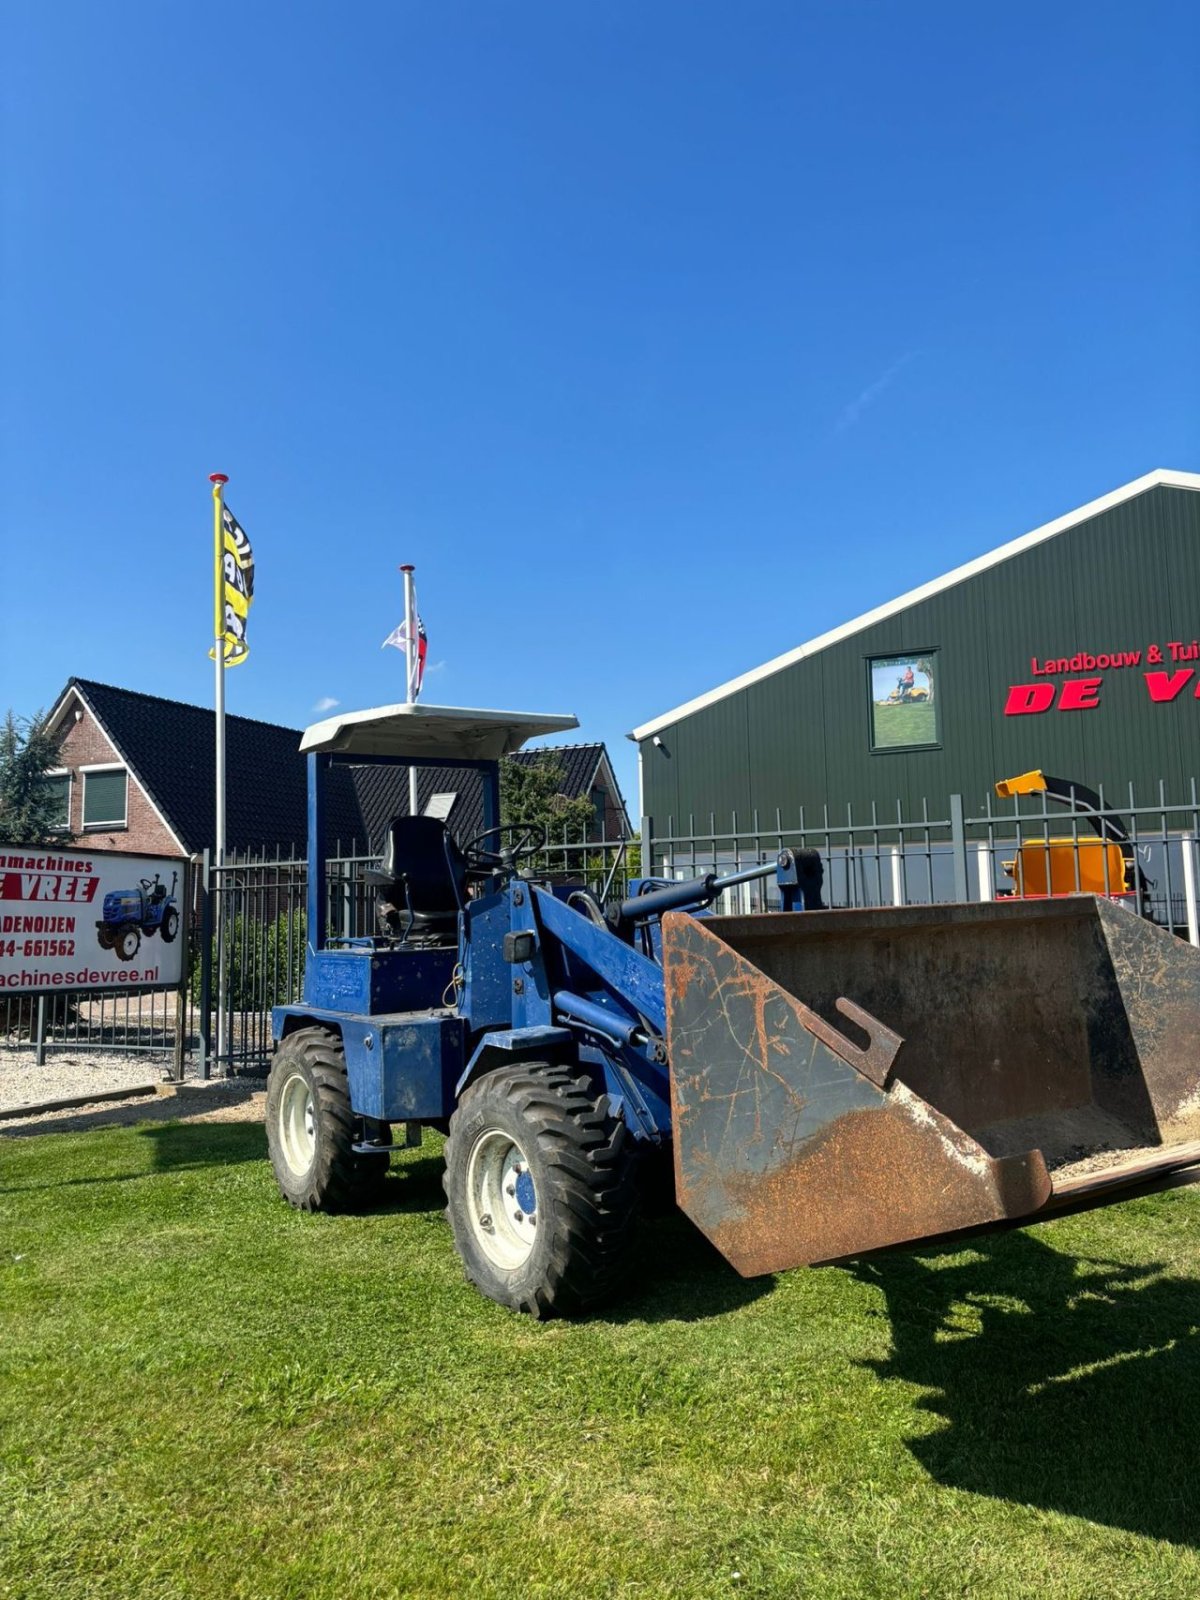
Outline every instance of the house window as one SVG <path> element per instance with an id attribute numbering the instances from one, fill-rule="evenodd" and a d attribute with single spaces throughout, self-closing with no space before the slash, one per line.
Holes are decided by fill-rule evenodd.
<path id="1" fill-rule="evenodd" d="M 83 826 L 85 830 L 104 828 L 124 828 L 127 824 L 127 773 L 123 767 L 83 768 Z"/>
<path id="2" fill-rule="evenodd" d="M 71 774 L 68 770 L 48 772 L 43 781 L 45 789 L 53 804 L 53 809 L 50 819 L 50 826 L 64 831 L 70 831 Z"/>
<path id="3" fill-rule="evenodd" d="M 936 746 L 939 742 L 938 673 L 936 667 L 936 651 L 924 650 L 900 655 L 868 658 L 868 683 L 870 699 L 871 748 L 876 751 Z"/>

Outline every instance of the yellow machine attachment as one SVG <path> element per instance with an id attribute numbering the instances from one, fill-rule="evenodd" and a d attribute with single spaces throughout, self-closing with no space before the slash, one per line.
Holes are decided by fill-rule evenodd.
<path id="1" fill-rule="evenodd" d="M 1131 844 L 1123 828 L 1115 820 L 1097 815 L 1102 809 L 1100 797 L 1086 787 L 1072 781 L 1053 778 L 1035 770 L 995 783 L 995 792 L 1002 798 L 1041 793 L 1087 815 L 1097 837 L 1052 837 L 1020 841 L 1014 860 L 1002 862 L 1004 871 L 1013 880 L 1014 894 L 1022 899 L 1085 893 L 1111 897 L 1135 894 L 1138 888 L 1136 865 Z"/>

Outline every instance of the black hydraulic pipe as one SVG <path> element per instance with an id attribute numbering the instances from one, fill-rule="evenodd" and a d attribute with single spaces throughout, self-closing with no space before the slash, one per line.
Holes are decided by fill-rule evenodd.
<path id="1" fill-rule="evenodd" d="M 772 862 L 723 876 L 711 873 L 628 898 L 619 906 L 618 919 L 624 925 L 663 915 L 667 911 L 707 906 L 726 888 L 767 876 L 776 871 L 776 863 Z"/>

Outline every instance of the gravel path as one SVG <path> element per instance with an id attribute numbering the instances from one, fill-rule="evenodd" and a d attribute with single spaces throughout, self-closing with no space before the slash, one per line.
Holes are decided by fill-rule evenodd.
<path id="1" fill-rule="evenodd" d="M 7 1137 L 27 1137 L 50 1133 L 79 1132 L 102 1126 L 129 1126 L 141 1123 L 177 1120 L 193 1122 L 262 1122 L 265 1114 L 265 1089 L 262 1080 L 234 1079 L 158 1087 L 156 1095 L 134 1100 L 81 1106 L 0 1122 L 0 1144 Z"/>
<path id="2" fill-rule="evenodd" d="M 169 1062 L 165 1057 L 135 1056 L 91 1050 L 52 1049 L 47 1051 L 44 1066 L 36 1066 L 34 1049 L 30 1046 L 0 1049 L 0 1110 L 27 1104 L 95 1092 L 161 1084 L 169 1079 Z"/>
<path id="3" fill-rule="evenodd" d="M 80 1106 L 0 1123 L 0 1137 L 45 1129 L 59 1131 L 110 1123 L 129 1123 L 178 1117 L 227 1120 L 262 1116 L 263 1084 L 262 1079 L 188 1080 L 182 1085 L 172 1084 L 168 1056 L 132 1056 L 115 1052 L 62 1049 L 48 1050 L 44 1066 L 36 1065 L 34 1048 L 0 1048 L 0 1111 L 66 1098 L 126 1089 L 151 1088 L 155 1093 L 138 1099 Z"/>

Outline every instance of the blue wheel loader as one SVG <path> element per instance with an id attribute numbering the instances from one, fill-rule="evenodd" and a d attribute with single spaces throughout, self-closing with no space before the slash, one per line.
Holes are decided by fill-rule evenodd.
<path id="1" fill-rule="evenodd" d="M 487 1297 L 536 1317 L 581 1313 L 617 1291 L 627 1264 L 642 1189 L 656 1161 L 672 1164 L 674 1199 L 740 1274 L 760 1274 L 1046 1218 L 1200 1177 L 1200 953 L 1109 900 L 1086 894 L 1054 899 L 833 911 L 821 907 L 819 861 L 791 850 L 748 871 L 676 882 L 645 880 L 620 905 L 602 906 L 584 891 L 562 899 L 529 870 L 542 841 L 535 830 L 499 825 L 498 761 L 531 738 L 576 726 L 575 718 L 406 704 L 334 717 L 305 732 L 309 779 L 308 944 L 302 1003 L 276 1009 L 266 1115 L 270 1155 L 283 1196 L 305 1211 L 359 1208 L 379 1198 L 396 1129 L 416 1143 L 424 1126 L 445 1132 L 446 1214 L 467 1278 Z M 461 841 L 437 818 L 401 815 L 391 822 L 374 881 L 380 930 L 370 937 L 338 937 L 328 930 L 322 842 L 326 779 L 337 763 L 473 767 L 483 775 L 485 830 Z M 725 886 L 775 874 L 782 910 L 746 917 L 707 913 Z"/>

